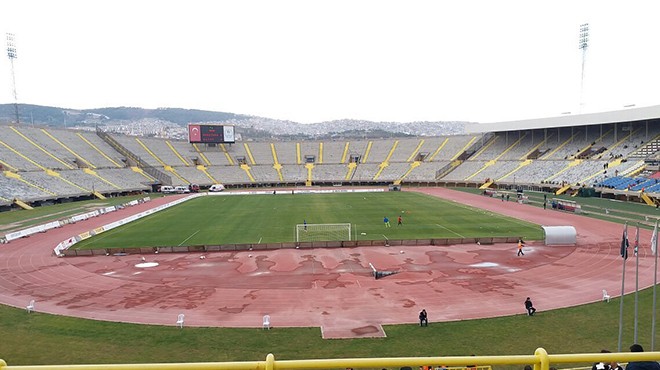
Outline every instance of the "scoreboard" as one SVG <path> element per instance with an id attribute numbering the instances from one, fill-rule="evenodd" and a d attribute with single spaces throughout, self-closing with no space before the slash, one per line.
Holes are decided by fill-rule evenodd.
<path id="1" fill-rule="evenodd" d="M 235 143 L 235 127 L 231 125 L 200 124 L 189 124 L 188 127 L 189 139 L 189 143 Z"/>

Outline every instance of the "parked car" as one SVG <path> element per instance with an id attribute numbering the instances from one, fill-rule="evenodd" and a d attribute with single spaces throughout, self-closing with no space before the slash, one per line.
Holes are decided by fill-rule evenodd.
<path id="1" fill-rule="evenodd" d="M 225 190 L 225 189 L 224 185 L 220 184 L 214 184 L 209 188 L 209 192 L 220 192 Z"/>
<path id="2" fill-rule="evenodd" d="M 186 193 L 190 193 L 190 190 L 188 186 L 176 186 L 174 189 L 175 192 L 181 194 Z"/>
<path id="3" fill-rule="evenodd" d="M 164 185 L 160 187 L 159 191 L 164 194 L 169 194 L 174 193 L 176 192 L 174 187 L 172 186 Z"/>

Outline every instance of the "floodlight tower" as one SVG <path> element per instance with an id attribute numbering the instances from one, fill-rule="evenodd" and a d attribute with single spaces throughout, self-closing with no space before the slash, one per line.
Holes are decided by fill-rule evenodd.
<path id="1" fill-rule="evenodd" d="M 14 67 L 14 61 L 17 57 L 17 54 L 14 37 L 14 34 L 10 33 L 6 33 L 7 47 L 7 54 L 11 64 L 12 82 L 12 86 L 14 99 L 15 117 L 15 122 L 17 125 L 20 124 L 19 117 L 19 112 L 17 94 L 15 74 Z"/>
<path id="2" fill-rule="evenodd" d="M 588 47 L 589 31 L 589 26 L 588 22 L 580 25 L 579 42 L 579 49 L 582 50 L 582 58 L 581 79 L 580 94 L 579 109 L 581 113 L 583 104 L 583 92 L 585 72 L 586 55 Z"/>

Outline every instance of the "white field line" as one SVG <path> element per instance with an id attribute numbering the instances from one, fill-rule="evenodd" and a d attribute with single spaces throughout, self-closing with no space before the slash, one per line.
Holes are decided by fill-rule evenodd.
<path id="1" fill-rule="evenodd" d="M 462 238 L 465 238 L 465 236 L 455 232 L 452 230 L 442 225 L 438 224 L 435 224 L 438 226 L 458 236 Z"/>
<path id="2" fill-rule="evenodd" d="M 180 246 L 191 238 L 199 232 L 201 230 L 197 230 L 197 231 L 184 240 L 179 244 L 177 245 Z"/>

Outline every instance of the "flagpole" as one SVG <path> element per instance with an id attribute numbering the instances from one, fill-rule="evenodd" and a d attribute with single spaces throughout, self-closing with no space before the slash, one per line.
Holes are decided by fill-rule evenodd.
<path id="1" fill-rule="evenodd" d="M 620 302 L 619 329 L 618 338 L 618 343 L 617 352 L 621 352 L 622 346 L 623 322 L 623 311 L 625 280 L 625 265 L 627 254 L 627 223 L 626 221 L 624 228 L 623 236 L 621 244 L 621 255 L 623 260 L 622 265 L 622 280 Z"/>
<path id="2" fill-rule="evenodd" d="M 635 280 L 635 288 L 634 311 L 634 343 L 639 343 L 638 340 L 638 301 L 639 279 L 638 271 L 639 263 L 639 252 L 638 254 L 639 246 L 639 222 L 636 227 L 636 239 L 634 248 L 634 252 L 636 257 Z"/>
<path id="3" fill-rule="evenodd" d="M 652 333 L 651 340 L 651 351 L 654 351 L 655 337 L 656 311 L 656 295 L 657 277 L 658 255 L 658 237 L 657 233 L 658 225 L 658 221 L 656 218 L 656 222 L 653 234 L 651 247 L 654 255 L 654 277 L 653 292 L 652 315 L 652 322 L 651 329 Z"/>

